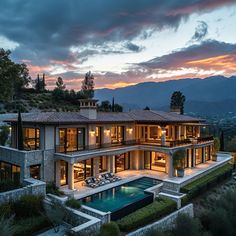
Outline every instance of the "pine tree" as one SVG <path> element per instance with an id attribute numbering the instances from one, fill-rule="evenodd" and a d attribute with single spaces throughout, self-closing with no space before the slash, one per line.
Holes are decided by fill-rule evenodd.
<path id="1" fill-rule="evenodd" d="M 112 106 L 111 109 L 113 113 L 115 111 L 115 107 L 114 98 L 113 96 L 112 102 Z"/>
<path id="2" fill-rule="evenodd" d="M 179 91 L 175 91 L 172 95 L 171 99 L 171 103 L 170 105 L 171 109 L 179 108 L 180 110 L 180 114 L 184 114 L 184 110 L 185 96 Z"/>
<path id="3" fill-rule="evenodd" d="M 90 71 L 85 74 L 85 77 L 82 83 L 81 91 L 84 96 L 86 99 L 90 99 L 94 97 L 94 77 Z"/>

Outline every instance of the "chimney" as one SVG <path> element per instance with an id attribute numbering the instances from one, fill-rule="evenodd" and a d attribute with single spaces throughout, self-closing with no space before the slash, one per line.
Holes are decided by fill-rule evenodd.
<path id="1" fill-rule="evenodd" d="M 179 114 L 181 114 L 181 110 L 180 107 L 176 107 L 178 106 L 174 107 L 170 107 L 170 112 L 173 113 L 181 115 Z"/>
<path id="2" fill-rule="evenodd" d="M 81 99 L 79 100 L 80 104 L 80 113 L 79 111 L 80 115 L 81 115 L 89 119 L 96 119 L 97 117 L 97 104 L 96 104 L 98 100 L 92 99 Z"/>

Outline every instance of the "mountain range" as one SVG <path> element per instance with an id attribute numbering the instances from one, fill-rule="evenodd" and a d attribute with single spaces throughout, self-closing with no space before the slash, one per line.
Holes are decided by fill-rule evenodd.
<path id="1" fill-rule="evenodd" d="M 212 114 L 217 114 L 221 112 L 227 113 L 228 112 L 236 113 L 236 76 L 227 77 L 221 76 L 212 76 L 204 79 L 196 78 L 189 79 L 189 78 L 177 80 L 171 80 L 163 82 L 146 82 L 121 88 L 111 89 L 106 88 L 102 89 L 97 89 L 95 92 L 95 97 L 101 101 L 106 100 L 112 101 L 113 96 L 116 103 L 121 104 L 124 108 L 124 110 L 137 109 L 142 109 L 147 106 L 153 109 L 169 110 L 170 99 L 173 92 L 176 91 L 180 91 L 186 96 L 185 111 L 189 113 Z"/>

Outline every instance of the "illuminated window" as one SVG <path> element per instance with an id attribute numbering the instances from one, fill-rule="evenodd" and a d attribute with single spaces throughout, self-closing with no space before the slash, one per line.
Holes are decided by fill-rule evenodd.
<path id="1" fill-rule="evenodd" d="M 24 148 L 27 150 L 35 150 L 39 149 L 40 141 L 40 130 L 37 128 L 23 128 L 24 145 Z"/>

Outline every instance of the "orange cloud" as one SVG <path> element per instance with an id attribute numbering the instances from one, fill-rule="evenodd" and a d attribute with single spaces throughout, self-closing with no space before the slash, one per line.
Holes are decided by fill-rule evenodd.
<path id="1" fill-rule="evenodd" d="M 224 55 L 203 59 L 190 61 L 185 64 L 190 65 L 192 65 L 191 66 L 200 68 L 207 69 L 211 68 L 217 70 L 221 70 L 232 71 L 232 72 L 236 71 L 236 54 L 226 54 L 228 55 Z"/>

